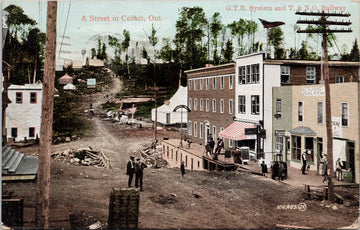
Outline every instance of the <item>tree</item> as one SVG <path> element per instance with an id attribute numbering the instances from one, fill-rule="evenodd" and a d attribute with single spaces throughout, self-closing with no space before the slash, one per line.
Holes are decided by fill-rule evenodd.
<path id="1" fill-rule="evenodd" d="M 17 32 L 20 31 L 24 31 L 27 26 L 32 26 L 36 25 L 36 21 L 30 18 L 26 15 L 21 7 L 14 5 L 9 5 L 3 10 L 7 13 L 5 17 L 6 17 L 5 22 L 9 29 L 9 34 L 15 38 L 16 40 L 17 38 Z"/>
<path id="2" fill-rule="evenodd" d="M 91 50 L 91 59 L 94 59 L 96 56 L 96 50 L 97 49 L 93 48 Z"/>
<path id="3" fill-rule="evenodd" d="M 234 55 L 233 44 L 232 42 L 229 38 L 226 43 L 226 47 L 224 51 L 224 61 L 226 62 L 230 62 L 232 61 L 233 53 Z"/>
<path id="4" fill-rule="evenodd" d="M 239 55 L 243 55 L 245 50 L 243 44 L 243 38 L 246 33 L 246 22 L 245 20 L 240 18 L 239 21 L 234 21 L 230 24 L 228 26 L 231 30 L 231 34 L 235 36 L 237 36 L 238 40 L 238 47 L 239 45 L 238 53 Z"/>
<path id="5" fill-rule="evenodd" d="M 204 29 L 207 24 L 207 20 L 204 12 L 202 8 L 198 7 L 183 7 L 180 13 L 180 18 L 176 21 L 176 27 L 177 31 L 175 37 L 174 42 L 177 48 L 176 54 L 180 54 L 177 59 L 184 62 L 186 66 L 190 69 L 199 67 L 203 65 L 206 60 L 205 55 L 207 50 L 203 48 L 201 43 L 204 36 Z"/>
<path id="6" fill-rule="evenodd" d="M 171 47 L 171 45 L 170 38 L 163 38 L 163 42 L 164 46 L 161 49 L 159 53 L 159 57 L 163 60 L 168 62 L 168 63 L 172 62 L 173 58 L 173 51 Z"/>
<path id="7" fill-rule="evenodd" d="M 309 59 L 309 53 L 307 47 L 307 43 L 306 41 L 302 41 L 301 46 L 301 47 L 298 52 L 297 55 L 297 59 L 305 60 Z"/>
<path id="8" fill-rule="evenodd" d="M 121 50 L 122 50 L 121 44 L 119 40 L 117 38 L 110 35 L 108 37 L 108 45 L 114 49 L 114 62 L 120 64 L 121 62 L 121 57 L 120 59 L 121 54 Z"/>
<path id="9" fill-rule="evenodd" d="M 219 64 L 220 60 L 220 58 L 217 53 L 218 37 L 223 27 L 223 26 L 220 19 L 220 14 L 219 12 L 215 12 L 211 19 L 210 28 L 210 29 L 212 36 L 212 41 L 214 53 L 213 54 L 213 59 L 215 64 Z"/>
<path id="10" fill-rule="evenodd" d="M 250 49 L 249 52 L 253 52 L 254 45 L 255 41 L 255 34 L 257 30 L 258 26 L 254 21 L 250 20 L 251 21 L 246 21 L 246 25 L 245 27 L 247 36 L 248 34 L 249 45 Z"/>
<path id="11" fill-rule="evenodd" d="M 359 53 L 359 49 L 357 39 L 355 39 L 353 46 L 350 52 L 350 61 L 355 61 L 359 62 L 359 58 L 360 60 L 359 55 L 360 57 Z"/>

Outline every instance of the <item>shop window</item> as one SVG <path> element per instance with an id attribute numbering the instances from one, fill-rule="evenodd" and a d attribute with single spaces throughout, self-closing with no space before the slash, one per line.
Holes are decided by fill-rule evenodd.
<path id="1" fill-rule="evenodd" d="M 292 136 L 292 158 L 296 160 L 300 160 L 301 158 L 301 136 Z"/>

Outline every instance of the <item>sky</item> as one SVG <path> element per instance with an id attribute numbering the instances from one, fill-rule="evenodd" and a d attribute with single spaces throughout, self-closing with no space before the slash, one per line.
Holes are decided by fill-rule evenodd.
<path id="1" fill-rule="evenodd" d="M 62 0 L 58 2 L 57 25 L 57 43 L 58 49 L 63 51 L 57 55 L 57 60 L 70 59 L 76 61 L 83 61 L 81 50 L 86 49 L 85 58 L 90 55 L 90 49 L 97 46 L 97 36 L 113 35 L 123 39 L 122 32 L 125 29 L 130 31 L 131 41 L 131 47 L 135 47 L 137 40 L 141 46 L 150 47 L 146 34 L 150 34 L 152 23 L 157 31 L 159 41 L 166 37 L 174 38 L 176 31 L 175 25 L 182 7 L 189 7 L 198 6 L 204 9 L 207 18 L 211 17 L 215 12 L 220 12 L 222 23 L 228 24 L 241 18 L 255 21 L 258 25 L 258 30 L 255 36 L 255 40 L 259 40 L 266 44 L 266 30 L 262 26 L 259 18 L 269 21 L 282 21 L 286 24 L 281 26 L 284 33 L 284 43 L 286 50 L 294 46 L 295 40 L 294 27 L 298 19 L 312 19 L 317 17 L 310 17 L 295 15 L 296 10 L 302 11 L 319 10 L 346 13 L 351 13 L 351 18 L 338 18 L 352 21 L 352 33 L 336 34 L 338 47 L 341 51 L 345 44 L 349 52 L 351 50 L 354 40 L 359 38 L 359 24 L 360 0 L 343 0 L 321 1 L 317 0 L 307 1 L 287 1 L 283 0 L 271 1 L 244 0 L 240 1 L 234 0 L 201 0 L 196 1 L 174 0 L 134 0 L 130 1 L 110 0 L 103 1 L 95 0 Z M 2 0 L 2 9 L 11 4 L 17 5 L 23 8 L 25 14 L 37 21 L 41 31 L 46 32 L 47 1 L 23 0 L 19 1 L 11 0 Z M 309 44 L 315 51 L 320 50 L 321 37 L 316 35 L 313 39 L 307 38 L 305 34 L 296 34 L 296 40 L 297 48 L 302 40 L 307 40 Z M 338 48 L 329 49 L 330 53 L 338 52 Z M 161 49 L 160 42 L 155 49 Z M 112 49 L 108 48 L 108 53 L 113 53 Z M 141 21 L 130 20 L 135 17 Z M 307 25 L 298 25 L 303 29 Z"/>

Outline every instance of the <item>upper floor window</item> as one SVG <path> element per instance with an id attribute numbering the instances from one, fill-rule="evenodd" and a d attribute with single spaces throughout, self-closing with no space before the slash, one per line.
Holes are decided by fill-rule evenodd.
<path id="1" fill-rule="evenodd" d="M 304 108 L 303 103 L 304 102 L 300 101 L 298 103 L 298 122 L 303 122 L 304 116 L 303 118 L 304 114 Z"/>
<path id="2" fill-rule="evenodd" d="M 210 101 L 207 97 L 206 102 L 206 111 L 209 112 L 210 110 Z"/>
<path id="3" fill-rule="evenodd" d="M 246 67 L 246 81 L 247 85 L 249 83 L 251 83 L 251 67 L 252 66 L 248 65 Z"/>
<path id="4" fill-rule="evenodd" d="M 260 80 L 259 68 L 259 64 L 255 64 L 251 66 L 252 74 L 251 72 L 252 76 L 252 80 L 251 78 L 252 83 L 258 83 Z"/>
<path id="5" fill-rule="evenodd" d="M 204 109 L 204 101 L 201 97 L 200 102 L 200 111 L 203 111 Z"/>
<path id="6" fill-rule="evenodd" d="M 34 103 L 33 104 L 37 103 L 37 93 L 35 92 L 31 92 L 30 95 L 30 103 Z"/>
<path id="7" fill-rule="evenodd" d="M 204 88 L 204 79 L 200 79 L 199 82 L 200 80 L 200 90 L 203 90 Z"/>
<path id="8" fill-rule="evenodd" d="M 345 76 L 336 76 L 336 83 L 344 83 L 345 82 L 344 77 Z"/>
<path id="9" fill-rule="evenodd" d="M 307 84 L 315 84 L 316 82 L 315 83 L 316 79 L 316 68 L 314 67 L 307 67 L 306 70 L 306 76 Z"/>
<path id="10" fill-rule="evenodd" d="M 233 77 L 231 74 L 229 77 L 229 89 L 233 89 Z"/>
<path id="11" fill-rule="evenodd" d="M 197 90 L 197 87 L 198 83 L 197 85 L 198 81 L 196 78 L 194 81 L 194 90 Z"/>
<path id="12" fill-rule="evenodd" d="M 222 98 L 220 101 L 220 112 L 223 113 L 224 113 L 224 101 Z"/>
<path id="13" fill-rule="evenodd" d="M 192 121 L 189 121 L 189 127 L 188 128 L 190 137 L 192 134 Z"/>
<path id="14" fill-rule="evenodd" d="M 319 101 L 318 104 L 318 122 L 319 124 L 323 124 L 324 122 L 324 103 L 323 101 Z"/>
<path id="15" fill-rule="evenodd" d="M 233 114 L 233 99 L 230 99 L 229 102 L 229 114 Z"/>
<path id="16" fill-rule="evenodd" d="M 246 71 L 245 66 L 240 66 L 238 69 L 239 73 L 238 73 L 239 75 L 238 80 L 238 84 L 246 84 Z"/>
<path id="17" fill-rule="evenodd" d="M 197 122 L 194 122 L 194 136 L 197 137 L 198 135 L 198 133 Z"/>
<path id="18" fill-rule="evenodd" d="M 239 95 L 238 98 L 238 113 L 244 113 L 246 112 L 245 95 Z"/>
<path id="19" fill-rule="evenodd" d="M 216 90 L 217 86 L 217 85 L 216 82 L 217 84 L 216 78 L 217 77 L 213 77 L 213 89 Z"/>
<path id="20" fill-rule="evenodd" d="M 290 83 L 290 67 L 288 66 L 281 66 L 281 82 L 282 84 L 286 84 Z"/>
<path id="21" fill-rule="evenodd" d="M 212 104 L 213 108 L 213 112 L 216 112 L 216 99 L 213 99 L 213 106 Z"/>
<path id="22" fill-rule="evenodd" d="M 282 101 L 281 99 L 277 99 L 276 102 L 276 112 L 277 118 L 281 118 L 282 110 Z"/>
<path id="23" fill-rule="evenodd" d="M 22 92 L 16 92 L 16 103 L 22 103 L 23 101 L 23 96 Z"/>
<path id="24" fill-rule="evenodd" d="M 221 89 L 224 89 L 225 82 L 225 78 L 223 75 L 221 78 Z"/>
<path id="25" fill-rule="evenodd" d="M 192 90 L 192 80 L 189 80 L 189 90 Z"/>
<path id="26" fill-rule="evenodd" d="M 260 110 L 260 108 L 259 110 L 260 106 L 259 95 L 252 95 L 251 98 L 251 113 L 257 115 L 259 114 Z"/>
<path id="27" fill-rule="evenodd" d="M 191 110 L 192 110 L 192 98 L 189 98 L 189 104 L 188 105 Z"/>
<path id="28" fill-rule="evenodd" d="M 198 100 L 196 97 L 194 100 L 194 110 L 197 110 L 198 108 Z"/>
<path id="29" fill-rule="evenodd" d="M 200 123 L 200 139 L 203 139 L 203 123 Z"/>
<path id="30" fill-rule="evenodd" d="M 210 78 L 206 78 L 206 90 L 209 90 L 210 86 L 209 87 L 210 83 Z"/>
<path id="31" fill-rule="evenodd" d="M 343 103 L 341 104 L 342 108 L 342 126 L 349 126 L 349 104 L 347 103 Z"/>

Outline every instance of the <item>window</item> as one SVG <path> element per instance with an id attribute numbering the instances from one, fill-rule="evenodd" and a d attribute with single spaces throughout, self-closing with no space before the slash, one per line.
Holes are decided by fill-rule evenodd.
<path id="1" fill-rule="evenodd" d="M 206 111 L 209 112 L 210 110 L 210 101 L 207 97 L 206 102 Z"/>
<path id="2" fill-rule="evenodd" d="M 342 126 L 349 126 L 349 107 L 348 103 L 344 103 L 340 104 L 342 105 Z"/>
<path id="3" fill-rule="evenodd" d="M 192 133 L 192 121 L 189 121 L 189 129 L 188 127 L 189 131 L 189 134 L 191 137 Z"/>
<path id="4" fill-rule="evenodd" d="M 203 90 L 204 89 L 203 84 L 204 86 L 204 79 L 200 79 L 200 90 Z"/>
<path id="5" fill-rule="evenodd" d="M 233 139 L 230 138 L 229 141 L 229 146 L 230 148 L 233 147 Z"/>
<path id="6" fill-rule="evenodd" d="M 315 67 L 307 67 L 306 70 L 307 84 L 315 84 L 316 76 L 316 71 Z"/>
<path id="7" fill-rule="evenodd" d="M 216 112 L 216 99 L 213 99 L 213 106 L 212 104 L 213 108 L 213 112 Z"/>
<path id="8" fill-rule="evenodd" d="M 255 64 L 251 66 L 252 70 L 251 74 L 252 76 L 252 80 L 251 78 L 252 83 L 259 83 L 260 79 L 259 74 L 259 64 Z"/>
<path id="9" fill-rule="evenodd" d="M 224 101 L 222 98 L 220 101 L 220 112 L 223 113 L 224 113 Z"/>
<path id="10" fill-rule="evenodd" d="M 198 80 L 196 78 L 194 81 L 194 90 L 197 90 L 197 84 Z"/>
<path id="11" fill-rule="evenodd" d="M 292 136 L 292 155 L 293 159 L 300 160 L 301 154 L 301 136 Z"/>
<path id="12" fill-rule="evenodd" d="M 189 98 L 189 107 L 192 111 L 192 98 Z"/>
<path id="13" fill-rule="evenodd" d="M 213 134 L 214 142 L 217 137 L 217 133 L 216 126 L 213 126 Z"/>
<path id="14" fill-rule="evenodd" d="M 198 133 L 197 126 L 197 122 L 194 122 L 194 136 L 197 137 Z"/>
<path id="15" fill-rule="evenodd" d="M 217 87 L 216 82 L 216 77 L 213 77 L 213 88 L 215 91 Z"/>
<path id="16" fill-rule="evenodd" d="M 344 80 L 344 76 L 336 76 L 336 83 L 344 83 L 345 81 Z"/>
<path id="17" fill-rule="evenodd" d="M 189 90 L 192 90 L 192 80 L 189 80 Z"/>
<path id="18" fill-rule="evenodd" d="M 288 66 L 281 66 L 281 82 L 282 84 L 286 84 L 290 83 L 290 67 Z"/>
<path id="19" fill-rule="evenodd" d="M 246 78 L 245 73 L 246 71 L 245 66 L 242 66 L 238 68 L 239 72 L 238 75 L 239 73 L 238 82 L 239 80 L 238 84 L 246 84 Z"/>
<path id="20" fill-rule="evenodd" d="M 30 92 L 30 103 L 35 104 L 37 103 L 37 93 L 35 92 Z"/>
<path id="21" fill-rule="evenodd" d="M 323 117 L 324 113 L 324 103 L 325 102 L 321 101 L 319 102 L 318 103 L 318 122 L 319 124 L 323 124 L 324 122 L 324 115 Z"/>
<path id="22" fill-rule="evenodd" d="M 16 92 L 16 103 L 22 103 L 22 92 Z"/>
<path id="23" fill-rule="evenodd" d="M 299 101 L 301 102 L 298 102 L 298 122 L 303 122 L 304 116 L 303 118 L 304 114 L 303 102 Z"/>
<path id="24" fill-rule="evenodd" d="M 30 127 L 29 130 L 29 138 L 34 138 L 35 136 L 35 127 Z"/>
<path id="25" fill-rule="evenodd" d="M 200 123 L 200 139 L 203 139 L 203 125 L 204 124 Z"/>
<path id="26" fill-rule="evenodd" d="M 238 103 L 238 113 L 244 113 L 246 112 L 245 95 L 239 95 L 238 98 L 239 102 Z"/>
<path id="27" fill-rule="evenodd" d="M 248 84 L 251 83 L 251 67 L 252 66 L 248 65 L 246 67 L 246 83 L 244 84 Z"/>
<path id="28" fill-rule="evenodd" d="M 206 90 L 209 90 L 210 86 L 209 88 L 210 82 L 210 78 L 206 78 Z"/>
<path id="29" fill-rule="evenodd" d="M 12 129 L 11 127 L 11 137 L 16 138 L 18 135 L 17 128 L 13 127 Z"/>
<path id="30" fill-rule="evenodd" d="M 196 97 L 194 100 L 194 110 L 197 110 L 198 108 L 198 101 Z"/>
<path id="31" fill-rule="evenodd" d="M 200 111 L 203 111 L 204 109 L 204 101 L 201 97 L 200 102 Z"/>
<path id="32" fill-rule="evenodd" d="M 260 106 L 259 103 L 259 96 L 257 95 L 252 95 L 251 98 L 251 113 L 257 115 L 258 115 L 260 111 L 259 106 Z"/>
<path id="33" fill-rule="evenodd" d="M 231 74 L 229 77 L 229 89 L 233 89 L 233 77 Z"/>
<path id="34" fill-rule="evenodd" d="M 223 75 L 221 78 L 221 89 L 224 89 L 225 82 L 225 78 Z"/>
<path id="35" fill-rule="evenodd" d="M 277 118 L 281 118 L 282 110 L 282 101 L 281 99 L 277 99 L 276 102 L 276 112 Z"/>
<path id="36" fill-rule="evenodd" d="M 307 161 L 312 162 L 314 161 L 314 138 L 310 137 L 305 137 L 305 150 L 306 150 L 308 154 L 307 155 Z"/>
<path id="37" fill-rule="evenodd" d="M 229 114 L 233 114 L 233 99 L 230 99 L 229 102 Z"/>
<path id="38" fill-rule="evenodd" d="M 283 150 L 283 136 L 276 136 L 275 143 L 275 150 L 278 152 L 282 152 Z"/>

